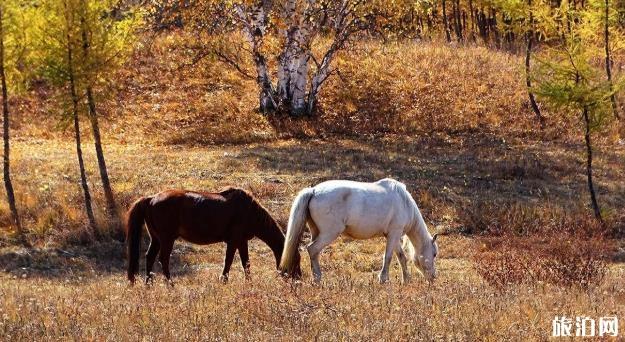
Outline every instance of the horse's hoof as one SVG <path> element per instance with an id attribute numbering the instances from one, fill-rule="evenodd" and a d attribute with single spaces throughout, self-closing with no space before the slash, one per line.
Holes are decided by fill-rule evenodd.
<path id="1" fill-rule="evenodd" d="M 381 284 L 385 284 L 389 282 L 389 280 L 388 276 L 384 277 L 386 276 L 379 276 L 379 283 Z"/>
<path id="2" fill-rule="evenodd" d="M 224 284 L 228 283 L 228 275 L 222 275 L 224 274 L 220 275 L 219 280 L 221 282 Z"/>

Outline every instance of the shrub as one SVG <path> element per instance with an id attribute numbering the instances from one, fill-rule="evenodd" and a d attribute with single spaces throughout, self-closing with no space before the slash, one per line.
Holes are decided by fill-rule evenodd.
<path id="1" fill-rule="evenodd" d="M 552 235 L 557 234 L 569 236 L 581 236 L 590 237 L 613 236 L 621 223 L 622 217 L 608 218 L 603 226 L 591 216 L 591 212 L 587 209 L 582 207 L 567 207 L 547 202 L 535 203 L 513 202 L 505 200 L 503 201 L 479 201 L 473 202 L 466 206 L 458 214 L 463 233 L 501 236 L 509 234 L 515 236 L 528 236 L 538 234 Z"/>
<path id="2" fill-rule="evenodd" d="M 489 241 L 490 246 L 484 245 L 482 249 L 474 255 L 474 264 L 479 275 L 489 284 L 499 289 L 504 289 L 510 285 L 517 284 L 536 284 L 542 282 L 565 287 L 577 286 L 584 289 L 601 284 L 607 272 L 607 264 L 604 257 L 606 251 L 605 240 L 565 240 L 554 238 L 543 241 L 532 239 L 509 238 L 504 240 Z"/>

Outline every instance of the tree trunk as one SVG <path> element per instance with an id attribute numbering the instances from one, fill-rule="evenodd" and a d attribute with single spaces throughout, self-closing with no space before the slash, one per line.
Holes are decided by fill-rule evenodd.
<path id="1" fill-rule="evenodd" d="M 442 0 L 442 9 L 443 23 L 445 31 L 446 39 L 449 44 L 451 41 L 451 37 L 450 35 L 448 23 L 446 9 L 446 0 Z"/>
<path id="2" fill-rule="evenodd" d="M 530 88 L 532 87 L 531 80 L 531 51 L 532 53 L 534 35 L 533 28 L 534 23 L 532 10 L 531 8 L 532 4 L 531 0 L 528 0 L 529 11 L 529 18 L 530 30 L 526 34 L 526 55 L 525 62 L 526 84 L 529 98 L 531 106 L 542 129 L 545 127 L 544 117 L 542 115 L 538 106 L 534 95 Z"/>
<path id="3" fill-rule="evenodd" d="M 594 212 L 595 218 L 601 222 L 603 222 L 599 205 L 598 204 L 594 187 L 592 173 L 592 149 L 591 140 L 590 123 L 588 109 L 586 106 L 583 110 L 583 115 L 585 126 L 585 138 L 587 157 L 587 161 L 586 165 L 587 171 L 587 177 L 588 187 L 590 195 L 591 200 L 591 204 Z"/>
<path id="4" fill-rule="evenodd" d="M 489 27 L 488 20 L 485 13 L 483 8 L 481 8 L 478 12 L 476 9 L 476 18 L 478 26 L 479 32 L 480 37 L 481 37 L 484 44 L 488 44 L 489 40 Z"/>
<path id="5" fill-rule="evenodd" d="M 308 71 L 309 57 L 307 53 L 303 52 L 295 61 L 297 67 L 294 74 L 291 77 L 290 83 L 293 87 L 291 97 L 291 101 L 290 112 L 291 116 L 300 116 L 306 113 L 307 106 L 306 99 L 306 88 L 308 77 Z"/>
<path id="6" fill-rule="evenodd" d="M 257 75 L 257 83 L 260 89 L 259 96 L 259 108 L 262 113 L 270 113 L 278 109 L 275 97 L 276 92 L 274 91 L 267 65 L 266 59 L 262 53 L 261 48 L 268 21 L 267 13 L 270 9 L 272 5 L 271 1 L 265 0 L 254 3 L 249 10 L 245 9 L 242 5 L 236 6 L 236 13 L 244 24 L 244 32 L 247 39 L 251 46 L 252 54 L 256 69 Z"/>
<path id="7" fill-rule="evenodd" d="M 91 196 L 87 180 L 81 145 L 81 140 L 79 120 L 79 101 L 76 88 L 73 65 L 73 57 L 70 34 L 67 34 L 67 47 L 68 69 L 68 73 L 70 89 L 70 94 L 72 102 L 72 114 L 73 118 L 77 157 L 80 171 L 81 184 L 83 191 L 86 211 L 89 222 L 90 234 L 95 235 L 97 232 L 97 227 L 92 207 Z"/>
<path id="8" fill-rule="evenodd" d="M 463 40 L 462 27 L 460 11 L 460 4 L 459 0 L 452 0 L 454 21 L 455 31 L 458 42 L 462 42 Z"/>
<path id="9" fill-rule="evenodd" d="M 99 171 L 102 183 L 104 193 L 107 204 L 108 212 L 111 218 L 118 221 L 119 215 L 111 186 L 106 163 L 102 146 L 96 109 L 91 87 L 89 85 L 86 90 L 86 94 L 90 113 L 89 117 L 92 129 L 96 154 L 98 162 Z"/>
<path id="10" fill-rule="evenodd" d="M 279 27 L 279 31 L 284 41 L 284 46 L 282 51 L 278 58 L 277 83 L 277 97 L 280 99 L 286 99 L 289 104 L 291 97 L 291 90 L 290 79 L 292 64 L 292 59 L 295 52 L 295 41 L 294 36 L 296 33 L 297 27 L 294 23 L 296 15 L 296 0 L 290 0 L 285 3 L 283 18 L 284 17 L 285 21 L 284 25 Z"/>
<path id="11" fill-rule="evenodd" d="M 5 69 L 4 64 L 4 57 L 5 53 L 4 49 L 3 10 L 0 5 L 0 76 L 2 92 L 2 105 L 3 127 L 3 140 L 4 144 L 3 167 L 4 184 L 6 189 L 7 197 L 12 219 L 16 229 L 20 242 L 26 246 L 30 246 L 25 238 L 18 212 L 17 210 L 14 191 L 10 175 L 10 139 L 9 130 L 10 126 L 9 117 L 8 94 Z"/>
<path id="12" fill-rule="evenodd" d="M 111 186 L 103 150 L 101 142 L 101 138 L 95 102 L 93 95 L 91 84 L 86 85 L 86 94 L 89 110 L 89 117 L 91 125 L 95 148 L 101 180 L 106 201 L 108 213 L 111 219 L 118 221 L 119 217 Z M 81 30 L 83 53 L 84 60 L 88 61 L 89 49 L 90 45 L 87 34 L 85 18 L 86 12 L 86 5 L 83 1 L 83 11 L 81 15 Z"/>
<path id="13" fill-rule="evenodd" d="M 612 87 L 611 61 L 609 45 L 609 0 L 605 0 L 605 20 L 604 25 L 605 25 L 604 29 L 605 49 L 605 65 L 606 69 L 607 79 L 610 84 L 610 87 Z M 616 118 L 621 119 L 618 112 L 618 108 L 615 94 L 611 94 L 611 101 L 613 112 Z"/>
<path id="14" fill-rule="evenodd" d="M 501 44 L 499 31 L 497 25 L 497 14 L 495 10 L 491 8 L 490 13 L 490 30 L 493 32 L 495 40 L 495 44 L 497 48 L 497 49 L 501 49 Z"/>
<path id="15" fill-rule="evenodd" d="M 312 32 L 308 26 L 309 22 L 305 19 L 309 18 L 307 13 L 305 13 L 299 23 L 294 37 L 293 35 L 295 50 L 292 56 L 289 79 L 290 93 L 290 116 L 300 116 L 306 113 L 307 106 L 306 99 L 310 53 L 310 41 Z"/>
<path id="16" fill-rule="evenodd" d="M 475 36 L 475 16 L 473 4 L 473 0 L 469 0 L 470 20 L 470 28 L 471 36 L 474 43 L 476 41 Z"/>
<path id="17" fill-rule="evenodd" d="M 284 41 L 283 49 L 279 57 L 279 63 L 277 73 L 277 89 L 278 105 L 281 111 L 287 112 L 292 116 L 300 116 L 306 113 L 307 107 L 307 93 L 308 77 L 310 57 L 310 44 L 314 33 L 311 24 L 314 13 L 314 1 L 308 1 L 304 7 L 298 9 L 297 1 L 291 0 L 286 2 L 282 16 L 285 20 L 284 28 L 278 29 Z"/>

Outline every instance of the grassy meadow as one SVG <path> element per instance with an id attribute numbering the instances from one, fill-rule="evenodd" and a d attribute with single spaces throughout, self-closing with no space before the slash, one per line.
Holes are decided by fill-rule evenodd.
<path id="1" fill-rule="evenodd" d="M 218 281 L 225 249 L 223 245 L 197 246 L 178 241 L 171 259 L 175 286 L 171 288 L 159 274 L 153 286 L 129 286 L 126 280 L 124 246 L 115 223 L 108 222 L 88 124 L 83 119 L 83 147 L 101 235 L 97 241 L 88 241 L 73 140 L 44 99 L 52 91 L 43 86 L 10 102 L 16 110 L 12 148 L 12 172 L 18 205 L 32 249 L 17 245 L 6 203 L 0 202 L 0 334 L 3 340 L 398 340 L 547 340 L 550 336 L 554 315 L 601 317 L 615 315 L 625 321 L 625 149 L 622 122 L 597 134 L 594 170 L 599 199 L 607 224 L 601 228 L 591 217 L 585 178 L 583 140 L 575 121 L 545 107 L 548 126 L 542 131 L 535 122 L 525 96 L 520 58 L 478 47 L 445 47 L 429 43 L 397 45 L 366 42 L 340 55 L 337 63 L 344 77 L 332 77 L 321 95 L 319 117 L 298 120 L 269 118 L 258 113 L 256 85 L 210 59 L 180 70 L 175 62 L 187 57 L 174 48 L 181 37 L 172 35 L 152 41 L 150 48 L 138 50 L 119 76 L 113 96 L 102 95 L 104 148 L 115 197 L 122 212 L 136 197 L 171 188 L 214 190 L 231 185 L 248 188 L 285 228 L 292 199 L 300 189 L 332 178 L 371 181 L 390 176 L 405 183 L 419 205 L 431 231 L 450 232 L 439 241 L 438 280 L 430 287 L 412 266 L 413 282 L 402 285 L 398 262 L 393 261 L 390 284 L 378 285 L 376 272 L 381 268 L 384 240 L 356 241 L 340 238 L 322 253 L 323 283 L 312 283 L 307 252 L 303 252 L 304 279 L 300 282 L 285 281 L 277 276 L 271 251 L 258 240 L 251 244 L 252 280 L 246 281 L 236 258 L 228 285 Z"/>

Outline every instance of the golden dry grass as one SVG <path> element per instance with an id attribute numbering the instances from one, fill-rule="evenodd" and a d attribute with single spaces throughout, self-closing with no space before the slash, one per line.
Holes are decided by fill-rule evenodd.
<path id="1" fill-rule="evenodd" d="M 393 264 L 391 285 L 378 285 L 376 276 L 381 264 L 383 239 L 362 242 L 339 239 L 321 255 L 325 282 L 318 288 L 311 283 L 308 256 L 304 254 L 305 281 L 292 285 L 276 277 L 271 252 L 256 240 L 251 249 L 253 280 L 246 283 L 236 262 L 228 285 L 217 282 L 223 258 L 223 245 L 200 247 L 177 242 L 172 261 L 176 286 L 169 289 L 160 275 L 154 287 L 128 286 L 124 273 L 123 244 L 116 242 L 75 245 L 84 222 L 72 143 L 60 141 L 20 141 L 15 143 L 15 186 L 18 191 L 18 203 L 25 216 L 30 238 L 38 247 L 30 251 L 12 247 L 6 235 L 0 253 L 0 333 L 9 340 L 204 340 L 208 339 L 251 340 L 369 339 L 522 340 L 543 340 L 549 338 L 553 315 L 625 315 L 625 288 L 621 280 L 625 273 L 623 264 L 611 263 L 605 280 L 586 289 L 554 286 L 544 283 L 509 285 L 502 291 L 485 283 L 475 271 L 473 256 L 484 248 L 479 238 L 444 237 L 440 243 L 439 280 L 430 289 L 418 275 L 413 284 L 401 285 L 398 264 Z M 339 139 L 312 141 L 289 140 L 265 144 L 201 147 L 108 144 L 106 149 L 114 186 L 122 208 L 138 196 L 171 187 L 213 189 L 232 184 L 247 187 L 284 225 L 293 195 L 303 187 L 331 177 L 370 180 L 390 175 L 406 182 L 421 206 L 431 229 L 456 228 L 464 223 L 458 214 L 470 200 L 479 197 L 505 198 L 516 203 L 556 203 L 563 207 L 579 204 L 578 194 L 584 193 L 583 169 L 566 166 L 581 157 L 561 146 L 520 146 L 491 141 L 421 139 L 417 141 Z M 597 168 L 602 203 L 611 208 L 622 206 L 623 170 L 613 167 L 624 151 L 619 150 L 602 153 Z M 92 149 L 86 147 L 89 172 L 98 207 L 102 207 Z M 553 157 L 537 167 L 527 159 Z M 612 240 L 611 252 L 623 247 L 621 241 Z M 523 169 L 510 177 L 508 169 Z"/>
<path id="2" fill-rule="evenodd" d="M 506 139 L 557 140 L 581 141 L 581 127 L 575 116 L 550 110 L 545 104 L 540 103 L 548 122 L 545 130 L 539 129 L 527 98 L 522 57 L 481 47 L 455 47 L 437 43 L 420 42 L 382 43 L 375 41 L 360 41 L 338 55 L 335 63 L 337 74 L 329 78 L 320 93 L 319 112 L 314 118 L 303 120 L 275 120 L 258 113 L 258 93 L 255 81 L 244 77 L 232 68 L 207 57 L 188 67 L 194 57 L 185 47 L 192 39 L 182 31 L 145 39 L 133 58 L 115 77 L 112 86 L 98 93 L 100 115 L 104 116 L 102 125 L 106 130 L 105 138 L 129 143 L 154 142 L 161 144 L 199 144 L 246 143 L 274 141 L 278 138 L 344 136 L 430 135 L 438 133 L 455 134 L 459 132 L 495 135 Z M 29 96 L 14 100 L 15 126 L 22 136 L 45 138 L 72 137 L 56 130 L 60 111 L 53 108 L 48 100 L 54 92 L 44 85 L 38 84 Z M 615 142 L 623 135 L 623 125 L 616 124 L 596 136 L 599 140 Z M 244 58 L 241 65 L 248 71 L 254 70 L 249 60 Z M 320 50 L 326 42 L 321 39 L 315 49 Z M 239 41 L 241 37 L 235 35 L 224 38 Z M 275 59 L 270 57 L 269 62 L 274 68 Z"/>
<path id="3" fill-rule="evenodd" d="M 470 341 L 521 340 L 545 340 L 551 335 L 551 321 L 555 315 L 625 315 L 625 289 L 621 281 L 625 273 L 624 266 L 613 266 L 603 286 L 585 291 L 539 284 L 519 286 L 511 284 L 503 294 L 483 283 L 467 260 L 450 257 L 447 252 L 457 246 L 470 247 L 472 242 L 448 237 L 441 244 L 440 277 L 431 288 L 420 277 L 410 284 L 400 285 L 400 272 L 395 262 L 390 285 L 377 284 L 375 271 L 380 263 L 381 240 L 365 242 L 337 242 L 324 253 L 321 261 L 325 271 L 322 286 L 315 286 L 308 280 L 295 284 L 284 282 L 275 275 L 271 253 L 257 241 L 251 249 L 253 280 L 245 282 L 238 264 L 233 270 L 230 284 L 223 285 L 217 279 L 223 251 L 221 246 L 185 247 L 174 260 L 175 287 L 170 288 L 160 276 L 153 287 L 140 285 L 129 288 L 120 269 L 106 270 L 75 267 L 75 275 L 66 269 L 58 276 L 47 276 L 49 271 L 33 270 L 28 267 L 1 276 L 0 291 L 4 303 L 0 306 L 0 331 L 7 340 L 217 340 L 349 340 L 429 340 L 436 339 Z M 48 267 L 64 267 L 65 261 Z M 57 259 L 73 259 L 62 255 Z"/>
<path id="4" fill-rule="evenodd" d="M 318 140 L 286 140 L 262 144 L 227 146 L 192 147 L 176 145 L 162 146 L 110 143 L 104 146 L 113 185 L 121 209 L 125 210 L 135 198 L 170 188 L 215 190 L 232 184 L 251 190 L 279 221 L 285 225 L 292 199 L 301 188 L 329 179 L 343 178 L 366 181 L 392 177 L 406 183 L 430 223 L 440 228 L 472 232 L 485 231 L 484 225 L 496 230 L 501 226 L 509 226 L 506 230 L 523 229 L 523 225 L 538 224 L 526 229 L 534 233 L 550 232 L 575 223 L 565 219 L 569 214 L 590 213 L 586 207 L 582 146 L 523 144 L 519 145 L 502 142 L 497 139 L 456 136 L 455 138 L 389 139 L 360 140 L 344 139 Z M 16 140 L 13 145 L 13 174 L 18 204 L 32 241 L 39 244 L 56 243 L 65 244 L 79 241 L 85 220 L 73 143 L 66 140 L 30 140 L 26 141 Z M 625 177 L 622 162 L 625 152 L 622 148 L 597 150 L 595 171 L 600 202 L 609 219 L 622 220 L 620 209 L 624 205 Z M 93 149 L 87 139 L 84 147 L 88 174 L 95 200 L 96 214 L 106 230 L 105 214 L 99 210 L 104 207 Z M 0 206 L 0 222 L 9 223 L 7 205 L 3 202 Z M 481 202 L 487 202 L 490 207 L 482 209 Z"/>

